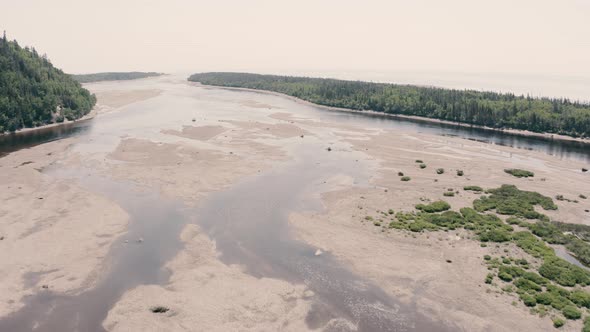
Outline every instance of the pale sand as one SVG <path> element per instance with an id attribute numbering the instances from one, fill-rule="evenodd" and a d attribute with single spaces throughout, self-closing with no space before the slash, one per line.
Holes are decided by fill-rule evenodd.
<path id="1" fill-rule="evenodd" d="M 5 238 L 0 242 L 2 254 L 0 261 L 0 317 L 20 308 L 23 304 L 21 301 L 24 296 L 44 291 L 42 286 L 47 285 L 49 290 L 57 292 L 77 292 L 93 285 L 99 272 L 99 267 L 114 240 L 125 231 L 128 219 L 127 213 L 106 198 L 82 189 L 74 183 L 52 178 L 41 174 L 39 170 L 57 160 L 65 158 L 66 150 L 73 140 L 68 139 L 46 144 L 40 147 L 18 151 L 0 159 L 0 181 L 2 188 L 0 194 L 0 236 Z"/>
<path id="2" fill-rule="evenodd" d="M 183 126 L 182 131 L 174 130 L 163 130 L 162 133 L 192 139 L 205 141 L 210 139 L 228 130 L 228 129 L 221 126 L 210 126 Z"/>
<path id="3" fill-rule="evenodd" d="M 99 113 L 106 113 L 133 103 L 145 100 L 159 96 L 162 92 L 162 90 L 156 89 L 144 89 L 140 90 L 134 90 L 130 91 L 126 90 L 104 90 L 94 92 L 97 98 L 97 103 L 96 107 L 99 111 Z"/>
<path id="4" fill-rule="evenodd" d="M 292 285 L 287 282 L 275 279 L 253 277 L 242 272 L 238 266 L 227 266 L 218 260 L 214 243 L 201 233 L 195 225 L 187 225 L 180 236 L 187 246 L 167 266 L 173 273 L 167 286 L 141 286 L 127 293 L 110 312 L 103 325 L 109 331 L 280 331 L 306 331 L 305 318 L 310 308 L 310 298 L 313 294 L 302 286 Z M 164 314 L 154 314 L 148 310 L 152 306 L 165 306 L 171 310 Z"/>

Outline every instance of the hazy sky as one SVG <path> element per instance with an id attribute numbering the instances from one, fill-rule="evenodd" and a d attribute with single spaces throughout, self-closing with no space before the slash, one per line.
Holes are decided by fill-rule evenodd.
<path id="1" fill-rule="evenodd" d="M 23 45 L 33 45 L 42 53 L 47 53 L 54 64 L 71 73 L 134 70 L 171 72 L 205 70 L 233 70 L 267 72 L 329 70 L 382 70 L 525 73 L 590 77 L 590 0 L 357 0 L 210 0 L 0 0 L 0 27 Z"/>

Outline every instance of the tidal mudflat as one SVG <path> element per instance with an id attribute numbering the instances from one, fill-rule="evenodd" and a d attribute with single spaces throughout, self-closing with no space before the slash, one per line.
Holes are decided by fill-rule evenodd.
<path id="1" fill-rule="evenodd" d="M 413 123 L 390 125 L 394 120 L 334 113 L 278 96 L 197 86 L 172 76 L 129 82 L 88 84 L 88 88 L 98 94 L 99 112 L 87 129 L 63 139 L 15 151 L 0 159 L 1 178 L 0 245 L 4 253 L 0 263 L 0 326 L 22 331 L 66 329 L 119 331 L 264 330 L 302 331 L 465 330 L 473 331 L 552 330 L 551 316 L 530 315 L 530 309 L 512 295 L 484 282 L 489 270 L 481 257 L 488 255 L 526 256 L 519 247 L 482 246 L 464 230 L 415 233 L 388 228 L 368 220 L 390 209 L 397 213 L 413 211 L 416 204 L 445 199 L 455 210 L 469 205 L 482 194 L 462 189 L 467 186 L 495 188 L 507 183 L 554 198 L 557 194 L 572 200 L 556 200 L 557 210 L 542 211 L 554 220 L 590 225 L 589 200 L 573 198 L 588 194 L 588 174 L 580 170 L 588 165 L 578 150 L 569 155 L 566 148 L 552 154 L 536 145 L 515 144 L 519 148 L 465 139 L 461 136 L 440 136 L 441 129 Z M 504 168 L 521 168 L 535 172 L 534 178 L 516 178 L 504 172 Z M 581 322 L 571 321 L 563 328 L 579 331 Z M 411 180 L 400 181 L 400 171 Z"/>

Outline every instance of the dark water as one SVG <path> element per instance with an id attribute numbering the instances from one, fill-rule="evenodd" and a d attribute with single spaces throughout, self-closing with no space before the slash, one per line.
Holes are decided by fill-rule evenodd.
<path id="1" fill-rule="evenodd" d="M 406 119 L 371 113 L 362 114 L 331 110 L 315 109 L 321 120 L 374 128 L 381 128 L 462 138 L 467 140 L 540 152 L 562 159 L 590 163 L 590 143 L 586 142 L 561 140 L 542 137 L 530 137 L 480 128 L 460 126 L 449 124 L 428 122 L 417 119 Z M 59 139 L 83 134 L 92 128 L 92 119 L 33 131 L 0 136 L 0 157 L 14 151 Z"/>
<path id="2" fill-rule="evenodd" d="M 327 153 L 325 143 L 321 138 L 307 138 L 292 146 L 294 161 L 262 174 L 248 178 L 229 189 L 209 196 L 197 209 L 188 209 L 180 203 L 164 199 L 156 192 L 138 190 L 132 183 L 117 181 L 97 175 L 96 170 L 51 168 L 45 172 L 53 176 L 78 181 L 87 189 L 109 197 L 127 211 L 131 218 L 128 232 L 114 243 L 104 264 L 104 273 L 95 288 L 64 294 L 43 290 L 24 300 L 25 308 L 0 320 L 0 331 L 103 331 L 101 324 L 109 310 L 125 291 L 142 284 L 166 284 L 169 276 L 162 268 L 182 247 L 178 234 L 186 223 L 197 222 L 215 242 L 225 263 L 239 263 L 253 276 L 279 278 L 306 285 L 315 292 L 313 309 L 306 320 L 311 328 L 321 327 L 331 318 L 341 318 L 358 326 L 360 331 L 445 331 L 454 329 L 436 323 L 421 315 L 414 307 L 402 305 L 382 291 L 379 287 L 350 272 L 328 253 L 316 257 L 316 249 L 294 239 L 290 234 L 287 219 L 291 211 L 320 209 L 316 196 L 310 195 L 330 189 L 327 179 L 336 174 L 348 175 L 359 185 L 367 185 L 367 170 L 356 153 L 336 150 Z M 255 93 L 197 89 L 176 84 L 167 88 L 170 93 L 129 108 L 123 112 L 106 114 L 95 121 L 81 122 L 61 127 L 49 128 L 38 133 L 28 132 L 0 138 L 0 152 L 6 153 L 64 137 L 82 135 L 86 142 L 78 144 L 81 150 L 111 151 L 120 137 L 129 133 L 137 137 L 154 137 L 165 125 L 177 128 L 191 118 L 249 119 L 257 114 L 236 112 L 235 105 L 229 102 L 237 97 L 260 98 L 264 102 L 284 102 L 283 108 L 288 107 L 293 114 L 312 115 L 323 120 L 372 128 L 389 128 L 395 130 L 457 136 L 468 139 L 544 152 L 565 159 L 590 161 L 590 151 L 586 146 L 575 143 L 528 138 L 455 126 L 394 119 L 385 116 L 326 111 Z M 146 311 L 149 307 L 160 303 L 146 303 Z"/>
<path id="3" fill-rule="evenodd" d="M 222 253 L 221 260 L 229 264 L 234 263 L 243 265 L 249 273 L 257 277 L 267 277 L 284 279 L 296 283 L 303 283 L 316 294 L 312 311 L 308 314 L 307 323 L 312 328 L 322 327 L 332 318 L 344 319 L 357 326 L 360 331 L 446 331 L 451 329 L 430 320 L 418 313 L 415 308 L 402 305 L 382 291 L 379 287 L 350 272 L 328 253 L 316 256 L 317 249 L 294 239 L 289 233 L 288 216 L 290 212 L 314 208 L 316 202 L 304 199 L 311 183 L 315 190 L 322 190 L 323 182 L 334 174 L 334 170 L 357 179 L 357 185 L 367 185 L 367 176 L 365 167 L 345 153 L 323 151 L 313 144 L 303 144 L 298 149 L 299 162 L 241 183 L 230 190 L 211 195 L 204 203 L 202 209 L 198 211 L 199 224 L 216 242 L 216 247 Z"/>
<path id="4" fill-rule="evenodd" d="M 21 132 L 4 135 L 0 135 L 0 157 L 1 157 L 11 152 L 17 151 L 24 148 L 28 148 L 36 145 L 73 136 L 82 134 L 89 129 L 92 124 L 92 119 L 85 120 L 68 123 L 57 126 L 37 129 L 38 130 Z"/>
<path id="5" fill-rule="evenodd" d="M 129 226 L 126 233 L 113 244 L 103 265 L 103 275 L 95 288 L 75 291 L 71 294 L 53 293 L 50 288 L 24 299 L 25 306 L 19 311 L 0 320 L 0 331 L 45 331 L 49 332 L 64 331 L 104 331 L 102 324 L 109 310 L 125 291 L 143 284 L 165 284 L 170 274 L 161 268 L 183 247 L 178 235 L 185 224 L 195 220 L 183 205 L 163 198 L 159 194 L 151 192 L 142 192 L 129 183 L 117 182 L 93 174 L 92 170 L 55 170 L 52 175 L 79 181 L 82 186 L 109 197 L 119 204 L 130 216 Z M 146 303 L 146 311 L 151 306 L 159 305 L 156 298 L 153 303 Z"/>

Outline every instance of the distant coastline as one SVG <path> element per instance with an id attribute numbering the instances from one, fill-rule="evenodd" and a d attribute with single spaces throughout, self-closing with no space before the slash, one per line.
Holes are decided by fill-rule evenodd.
<path id="1" fill-rule="evenodd" d="M 144 78 L 155 77 L 165 75 L 164 73 L 152 72 L 100 72 L 102 73 L 79 74 L 71 74 L 72 77 L 77 81 L 81 83 L 89 83 L 107 81 L 136 80 Z"/>

